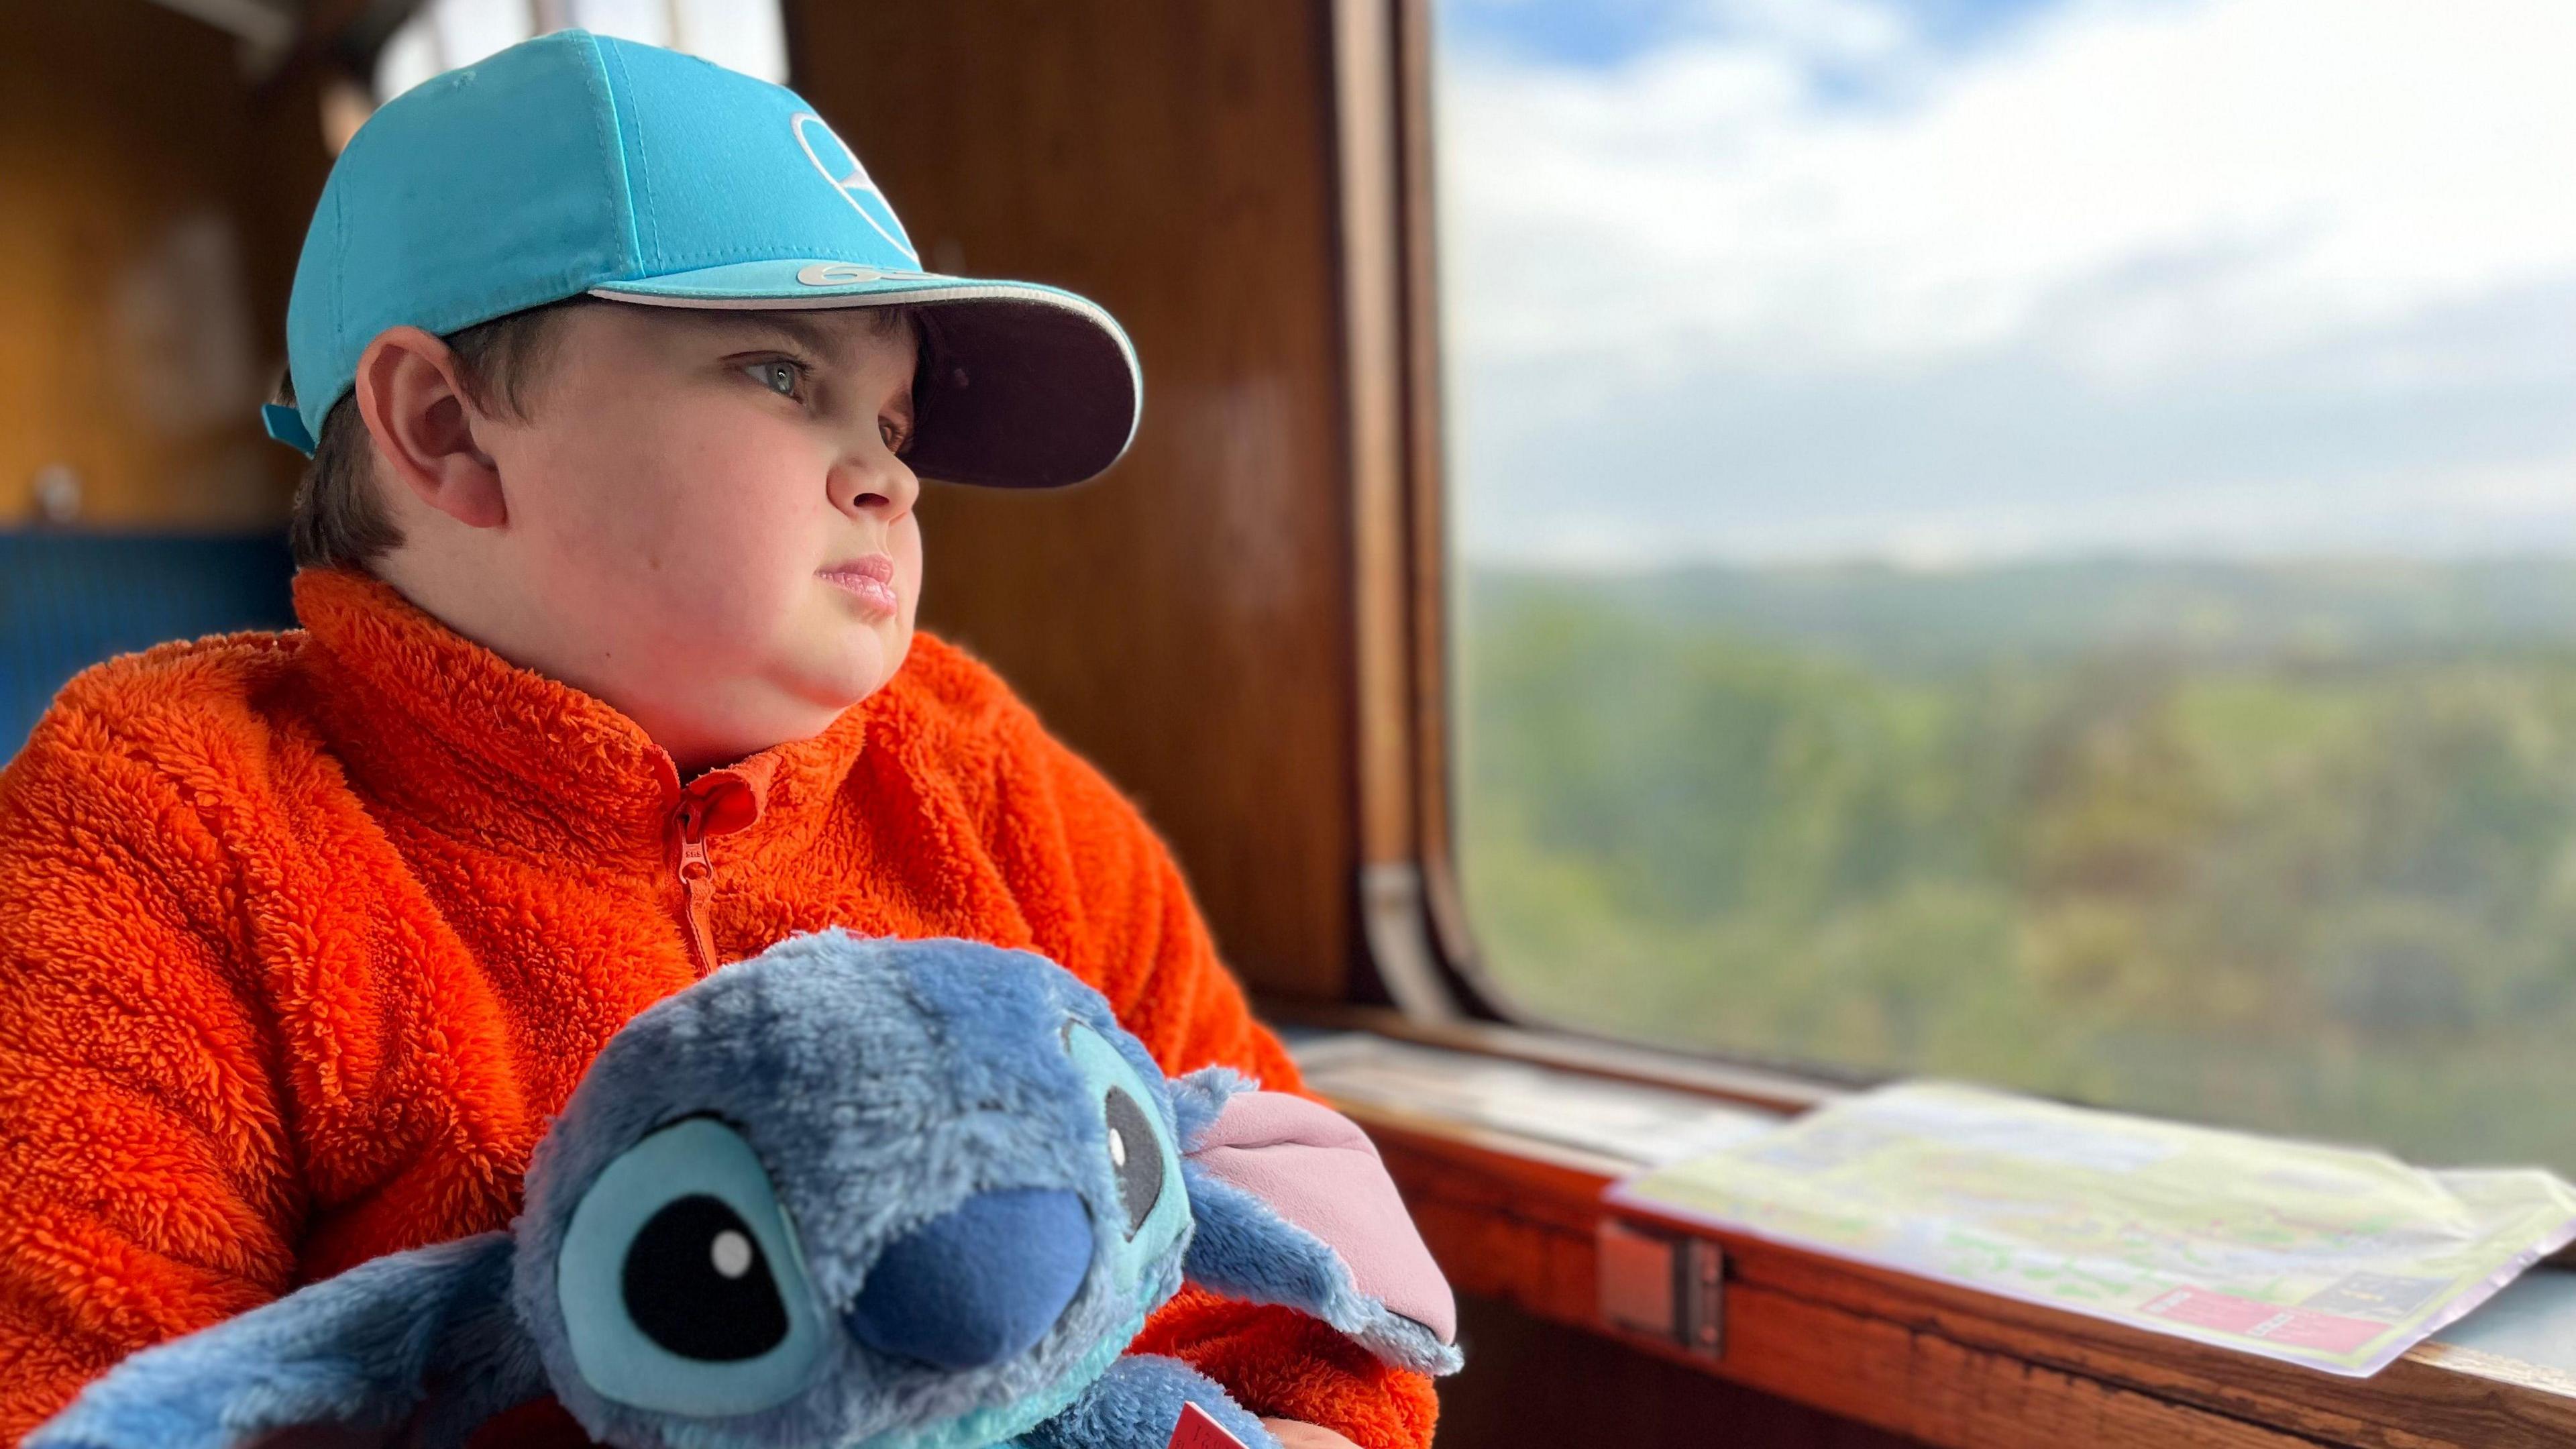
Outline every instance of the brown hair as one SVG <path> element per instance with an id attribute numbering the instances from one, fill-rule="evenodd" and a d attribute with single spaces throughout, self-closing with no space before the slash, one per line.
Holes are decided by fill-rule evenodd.
<path id="1" fill-rule="evenodd" d="M 287 538 L 298 566 L 362 568 L 403 541 L 375 481 L 372 441 L 352 395 L 340 397 L 325 417 L 315 451 L 298 486 L 291 511 Z M 527 416 L 527 398 L 546 362 L 558 320 L 569 308 L 590 304 L 590 299 L 577 297 L 507 315 L 457 331 L 444 339 L 456 358 L 461 386 L 478 408 L 520 418 Z M 291 380 L 281 390 L 279 402 L 294 403 Z"/>

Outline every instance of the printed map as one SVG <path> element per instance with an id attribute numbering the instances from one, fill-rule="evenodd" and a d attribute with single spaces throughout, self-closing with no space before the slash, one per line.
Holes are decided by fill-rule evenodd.
<path id="1" fill-rule="evenodd" d="M 2540 1169 L 2426 1171 L 2372 1152 L 2148 1120 L 1945 1083 L 1913 1081 L 1842 1099 L 1767 1134 L 1626 1179 L 1610 1198 L 1738 1232 L 2340 1374 L 2366 1376 L 2488 1297 L 2532 1263 L 2576 1237 L 2576 1188 Z"/>

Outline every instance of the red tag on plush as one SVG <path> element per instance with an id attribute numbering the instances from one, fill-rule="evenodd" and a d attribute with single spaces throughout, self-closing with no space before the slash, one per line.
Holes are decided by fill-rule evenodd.
<path id="1" fill-rule="evenodd" d="M 1196 1405 L 1185 1403 L 1167 1449 L 1246 1449 L 1241 1441 L 1223 1428 Z"/>

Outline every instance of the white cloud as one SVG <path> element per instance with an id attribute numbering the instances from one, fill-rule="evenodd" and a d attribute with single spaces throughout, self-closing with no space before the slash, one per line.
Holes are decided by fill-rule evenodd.
<path id="1" fill-rule="evenodd" d="M 1452 52 L 1440 76 L 1444 254 L 1462 428 L 1503 422 L 1461 442 L 1474 489 L 1494 492 L 1517 548 L 1537 518 L 1510 513 L 1561 482 L 1515 472 L 1530 429 L 1637 426 L 1640 397 L 1754 378 L 1834 385 L 1984 367 L 2068 385 L 2067 406 L 2140 409 L 2222 388 L 2250 407 L 2275 392 L 2291 414 L 2324 394 L 2406 407 L 2414 395 L 2486 386 L 2525 393 L 2576 368 L 2576 336 L 2514 321 L 2509 298 L 2576 298 L 2576 84 L 2576 7 L 2565 0 L 2072 0 L 1988 48 L 1947 56 L 1918 41 L 1876 0 L 1727 0 L 1722 29 L 1608 69 L 1552 67 L 1480 51 Z M 2300 472 L 2286 432 L 2240 469 L 2219 459 L 2177 488 Z M 1674 524 L 1617 504 L 1585 527 L 1671 544 Z M 1819 65 L 1862 76 L 1858 101 L 1819 96 Z M 1907 479 L 1890 473 L 1882 501 L 1901 516 Z M 1685 471 L 1693 450 L 1679 437 L 1665 451 Z"/>
<path id="2" fill-rule="evenodd" d="M 1897 13 L 1875 0 L 1709 0 L 1700 10 L 1707 29 L 1811 62 L 1889 62 L 1916 48 L 1916 38 Z"/>
<path id="3" fill-rule="evenodd" d="M 1447 72 L 1441 130 L 1473 346 L 1533 347 L 1571 336 L 1627 345 L 1700 330 L 1749 351 L 1836 360 L 1984 347 L 2041 323 L 2058 300 L 2097 287 L 2122 298 L 2207 301 L 2232 345 L 2273 343 L 2570 268 L 2576 257 L 2576 188 L 2561 184 L 2576 133 L 2576 7 L 2561 0 L 2484 0 L 2473 8 L 2397 0 L 2235 0 L 2186 6 L 2166 2 L 2074 5 L 2016 44 L 1943 74 L 1916 105 L 1894 115 L 1818 104 L 1806 92 L 1811 45 L 1698 42 L 1604 73 L 1473 60 Z M 2167 338 L 2115 337 L 2115 355 L 2188 353 L 2209 338 L 2186 325 Z M 1594 284 L 1569 288 L 1534 279 L 1569 266 L 1597 269 Z M 1774 0 L 1764 10 L 1889 14 L 1871 6 L 1793 7 Z M 2137 332 L 2114 302 L 2108 333 Z"/>

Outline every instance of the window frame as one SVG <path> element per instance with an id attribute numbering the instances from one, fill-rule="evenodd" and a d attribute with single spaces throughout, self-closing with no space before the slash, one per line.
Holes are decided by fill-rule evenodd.
<path id="1" fill-rule="evenodd" d="M 1456 759 L 1452 729 L 1457 648 L 1451 625 L 1432 115 L 1433 0 L 1328 0 L 1344 362 L 1345 441 L 1352 540 L 1357 945 L 1348 1008 L 1327 1012 L 1283 1003 L 1282 1016 L 1359 1025 L 1389 1035 L 1684 1090 L 1779 1111 L 1798 1111 L 1888 1076 L 1736 1052 L 1665 1050 L 1555 1022 L 1520 1006 L 1484 965 L 1455 863 Z"/>
<path id="2" fill-rule="evenodd" d="M 1411 1026 L 1487 1023 L 1554 1030 L 1515 1006 L 1484 969 L 1454 863 L 1453 641 L 1448 606 L 1449 569 L 1433 167 L 1431 0 L 1328 0 L 1331 14 L 1353 549 L 1360 981 Z"/>

